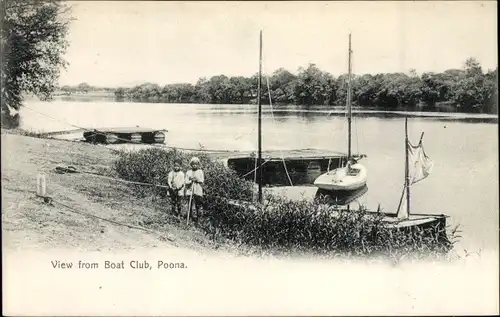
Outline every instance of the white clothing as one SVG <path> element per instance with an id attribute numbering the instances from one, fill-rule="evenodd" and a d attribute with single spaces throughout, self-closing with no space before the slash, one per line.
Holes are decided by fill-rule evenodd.
<path id="1" fill-rule="evenodd" d="M 204 175 L 203 170 L 199 169 L 195 171 L 191 170 L 187 170 L 186 175 L 185 182 L 187 190 L 186 191 L 186 195 L 191 195 L 191 190 L 192 188 L 193 192 L 194 195 L 203 196 L 203 190 L 202 185 L 204 182 Z M 193 177 L 196 181 L 197 182 L 192 182 L 189 177 Z"/>
<path id="2" fill-rule="evenodd" d="M 178 190 L 181 189 L 184 185 L 184 172 L 182 171 L 174 172 L 176 171 L 170 171 L 168 175 L 168 185 L 171 189 L 179 191 L 178 192 L 178 196 L 183 196 L 184 192 L 183 190 Z"/>

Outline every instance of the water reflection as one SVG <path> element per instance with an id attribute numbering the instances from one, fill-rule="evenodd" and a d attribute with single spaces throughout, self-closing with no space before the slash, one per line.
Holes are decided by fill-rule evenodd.
<path id="1" fill-rule="evenodd" d="M 318 189 L 315 195 L 315 199 L 326 203 L 332 205 L 346 206 L 358 200 L 367 194 L 368 190 L 368 186 L 366 185 L 354 191 L 327 191 Z"/>

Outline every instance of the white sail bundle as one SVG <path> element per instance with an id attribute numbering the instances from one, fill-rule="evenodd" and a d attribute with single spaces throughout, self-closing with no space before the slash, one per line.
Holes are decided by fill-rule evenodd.
<path id="1" fill-rule="evenodd" d="M 408 141 L 408 164 L 409 162 L 408 171 L 409 178 L 408 183 L 408 187 L 428 177 L 432 172 L 433 167 L 434 163 L 426 154 L 423 147 L 422 140 L 415 146 Z M 405 203 L 407 191 L 406 190 L 406 186 L 404 186 L 400 200 L 397 213 L 397 217 L 400 219 L 405 219 L 409 217 L 409 213 L 407 204 Z"/>
<path id="2" fill-rule="evenodd" d="M 409 141 L 408 153 L 410 174 L 410 185 L 418 182 L 424 179 L 430 175 L 433 169 L 434 163 L 426 154 L 421 141 L 417 146 L 413 146 Z"/>

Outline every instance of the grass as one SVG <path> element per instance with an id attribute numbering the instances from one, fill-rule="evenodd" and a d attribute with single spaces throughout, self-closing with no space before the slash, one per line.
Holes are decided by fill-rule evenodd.
<path id="1" fill-rule="evenodd" d="M 51 138 L 49 133 L 44 133 L 36 132 L 32 130 L 18 129 L 20 128 L 14 129 L 3 129 L 2 127 L 2 134 L 10 134 L 26 136 L 30 137 L 46 139 Z"/>
<path id="2" fill-rule="evenodd" d="M 456 239 L 455 231 L 451 231 L 451 243 L 442 243 L 442 233 L 435 229 L 416 229 L 409 232 L 387 228 L 382 221 L 383 214 L 369 213 L 363 209 L 349 212 L 326 204 L 322 201 L 293 200 L 267 194 L 263 205 L 254 205 L 242 203 L 251 201 L 253 194 L 253 184 L 240 178 L 232 171 L 219 162 L 206 155 L 196 155 L 201 159 L 201 164 L 206 176 L 204 218 L 197 224 L 213 241 L 224 239 L 240 245 L 255 247 L 265 252 L 278 253 L 307 253 L 335 255 L 351 257 L 372 257 L 387 256 L 392 258 L 442 256 L 448 253 Z M 166 183 L 168 173 L 173 164 L 174 159 L 181 159 L 183 163 L 183 170 L 187 170 L 189 159 L 195 154 L 176 150 L 148 149 L 135 152 L 120 151 L 113 167 L 117 176 L 127 180 L 151 183 Z M 155 190 L 150 187 L 132 185 L 137 195 L 144 198 L 153 194 L 159 197 L 159 204 L 168 204 L 166 190 Z M 157 228 L 162 219 L 151 217 L 144 225 Z"/>

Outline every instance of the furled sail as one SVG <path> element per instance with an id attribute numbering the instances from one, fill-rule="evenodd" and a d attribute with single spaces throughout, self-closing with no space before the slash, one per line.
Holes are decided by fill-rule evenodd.
<path id="1" fill-rule="evenodd" d="M 434 163 L 426 154 L 421 140 L 418 145 L 414 146 L 408 140 L 408 148 L 409 174 L 409 185 L 414 184 L 424 179 L 430 175 L 432 171 Z M 397 217 L 400 219 L 405 219 L 409 217 L 409 213 L 406 202 L 405 204 L 407 194 L 406 189 L 404 185 L 397 212 Z"/>
<path id="2" fill-rule="evenodd" d="M 409 141 L 408 151 L 410 174 L 410 185 L 418 182 L 424 179 L 430 175 L 432 171 L 434 163 L 426 154 L 423 147 L 422 141 L 421 140 L 417 146 L 412 145 Z"/>

